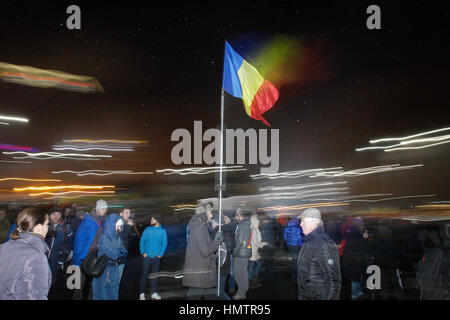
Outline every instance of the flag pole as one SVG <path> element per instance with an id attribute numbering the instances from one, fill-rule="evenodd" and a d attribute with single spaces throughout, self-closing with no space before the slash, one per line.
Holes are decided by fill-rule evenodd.
<path id="1" fill-rule="evenodd" d="M 221 123 L 220 124 L 220 136 L 219 169 L 219 199 L 218 203 L 219 211 L 219 232 L 221 232 L 221 228 L 222 220 L 221 222 L 222 214 L 222 200 L 223 178 L 223 153 L 224 119 L 224 89 L 222 83 L 221 94 L 221 100 L 220 119 Z M 221 264 L 220 249 L 219 245 L 218 252 L 218 263 L 217 286 L 217 296 L 220 297 L 220 274 Z M 224 65 L 226 57 L 224 56 Z M 225 47 L 224 49 L 224 54 L 225 56 Z"/>

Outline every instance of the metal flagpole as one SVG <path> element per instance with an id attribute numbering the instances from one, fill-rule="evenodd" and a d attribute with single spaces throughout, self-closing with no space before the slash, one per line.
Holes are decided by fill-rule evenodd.
<path id="1" fill-rule="evenodd" d="M 224 89 L 222 84 L 221 95 L 221 99 L 220 122 L 221 120 L 220 127 L 220 146 L 219 159 L 220 163 L 219 168 L 219 199 L 218 203 L 219 211 L 219 233 L 221 232 L 222 206 L 222 201 L 223 179 L 223 153 L 224 119 Z M 218 250 L 219 251 L 218 256 L 217 291 L 217 296 L 220 297 L 220 273 L 221 265 L 220 248 L 220 244 Z M 225 55 L 226 45 L 224 45 L 224 65 L 226 59 Z"/>
<path id="2" fill-rule="evenodd" d="M 221 131 L 220 140 L 220 155 L 219 178 L 219 199 L 218 203 L 219 209 L 219 232 L 221 232 L 222 216 L 222 201 L 223 179 L 223 139 L 224 131 L 223 133 L 224 121 L 224 90 L 222 87 L 221 96 L 221 118 L 220 133 Z M 221 266 L 220 247 L 219 245 L 218 262 L 218 275 L 217 294 L 218 298 L 220 295 L 220 272 Z"/>

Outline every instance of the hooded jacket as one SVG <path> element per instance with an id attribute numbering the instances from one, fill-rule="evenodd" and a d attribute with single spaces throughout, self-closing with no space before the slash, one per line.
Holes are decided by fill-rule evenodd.
<path id="1" fill-rule="evenodd" d="M 11 240 L 0 246 L 0 300 L 47 300 L 47 296 L 50 289 L 52 277 L 46 254 L 49 249 L 43 238 L 35 234 L 21 231 L 19 240 Z"/>
<path id="2" fill-rule="evenodd" d="M 189 233 L 184 264 L 183 286 L 199 288 L 212 288 L 216 286 L 217 278 L 217 272 L 216 257 L 215 253 L 219 246 L 220 245 L 213 240 L 212 241 L 206 225 L 206 213 L 199 214 L 195 214 L 188 223 Z"/>
<path id="3" fill-rule="evenodd" d="M 122 240 L 120 236 L 116 230 L 116 224 L 118 220 L 122 219 L 120 215 L 116 214 L 112 214 L 107 217 L 104 225 L 103 234 L 100 236 L 98 244 L 98 256 L 102 256 L 104 254 L 109 257 L 111 263 L 113 263 L 120 259 L 124 259 L 127 255 L 127 251 L 123 244 Z"/>
<path id="4" fill-rule="evenodd" d="M 336 245 L 324 231 L 323 226 L 318 226 L 315 230 L 305 236 L 303 245 L 298 256 L 297 263 L 297 270 L 298 300 L 339 300 L 341 285 L 341 278 L 338 249 Z"/>
<path id="5" fill-rule="evenodd" d="M 296 219 L 292 219 L 294 220 L 289 221 L 285 229 L 284 228 L 284 233 L 283 235 L 287 245 L 290 246 L 302 246 L 302 229 Z"/>

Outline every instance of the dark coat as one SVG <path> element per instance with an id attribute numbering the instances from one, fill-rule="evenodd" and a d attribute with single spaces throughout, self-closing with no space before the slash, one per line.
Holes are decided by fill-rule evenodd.
<path id="1" fill-rule="evenodd" d="M 52 277 L 51 272 L 46 255 L 49 249 L 43 238 L 38 235 L 26 232 L 20 232 L 20 239 L 15 240 L 11 240 L 0 246 L 0 300 L 47 300 L 47 296 L 50 289 Z"/>
<path id="2" fill-rule="evenodd" d="M 211 288 L 216 287 L 217 281 L 216 251 L 219 245 L 213 239 L 212 241 L 206 225 L 206 213 L 203 218 L 201 214 L 195 214 L 188 224 L 189 234 L 185 256 L 183 283 L 184 286 L 199 288 Z"/>
<path id="3" fill-rule="evenodd" d="M 343 277 L 348 280 L 360 282 L 362 278 L 365 274 L 366 269 L 370 260 L 369 249 L 369 245 L 368 240 L 363 237 L 360 231 L 356 227 L 352 227 L 351 231 L 347 234 L 346 239 L 346 243 L 343 254 L 342 259 L 343 259 L 342 270 Z"/>
<path id="4" fill-rule="evenodd" d="M 299 300 L 339 300 L 341 285 L 341 278 L 338 249 L 336 245 L 324 231 L 323 227 L 319 226 L 312 232 L 305 237 L 303 245 L 298 256 L 297 265 L 297 274 L 298 296 Z"/>
<path id="5" fill-rule="evenodd" d="M 224 276 L 229 275 L 231 267 L 231 258 L 230 256 L 234 247 L 234 230 L 233 225 L 229 224 L 222 225 L 223 238 L 223 242 L 225 243 L 227 251 L 226 258 L 225 262 L 221 268 L 221 275 Z M 214 230 L 214 234 L 218 231 L 218 227 L 217 226 Z"/>
<path id="6" fill-rule="evenodd" d="M 235 246 L 233 252 L 233 257 L 250 258 L 252 255 L 252 249 L 247 246 L 250 242 L 251 230 L 251 223 L 249 218 L 244 218 L 246 219 L 241 220 L 238 225 L 235 232 L 236 233 L 235 238 Z"/>
<path id="7" fill-rule="evenodd" d="M 49 248 L 48 258 L 50 266 L 53 271 L 59 267 L 60 270 L 59 263 L 64 263 L 65 261 L 61 261 L 61 257 L 66 259 L 73 247 L 74 234 L 70 225 L 61 220 L 55 224 L 51 223 L 49 225 L 49 232 L 47 233 L 46 242 Z M 63 257 L 59 256 L 63 254 Z"/>

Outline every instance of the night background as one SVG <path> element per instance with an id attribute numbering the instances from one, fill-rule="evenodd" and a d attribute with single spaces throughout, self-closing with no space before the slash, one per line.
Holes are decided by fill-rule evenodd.
<path id="1" fill-rule="evenodd" d="M 198 201 L 218 197 L 216 173 L 201 175 L 165 175 L 155 170 L 203 167 L 207 164 L 173 164 L 170 151 L 178 142 L 170 140 L 172 132 L 181 127 L 191 132 L 193 158 L 194 121 L 202 121 L 203 131 L 219 127 L 225 41 L 279 90 L 279 100 L 264 115 L 271 127 L 246 115 L 242 100 L 225 93 L 224 121 L 226 128 L 259 129 L 279 129 L 279 173 L 310 169 L 340 167 L 345 171 L 385 165 L 418 166 L 405 170 L 370 174 L 356 177 L 253 179 L 265 165 L 245 163 L 243 171 L 226 173 L 225 211 L 234 211 L 238 206 L 262 210 L 270 216 L 298 215 L 307 206 L 320 206 L 324 218 L 345 221 L 346 217 L 359 215 L 368 221 L 396 219 L 396 236 L 405 256 L 404 279 L 407 299 L 418 299 L 414 269 L 422 254 L 410 252 L 419 231 L 407 219 L 412 218 L 425 224 L 434 218 L 447 224 L 450 217 L 450 144 L 446 143 L 422 149 L 387 152 L 380 150 L 355 151 L 369 146 L 372 139 L 409 136 L 433 130 L 447 128 L 433 136 L 445 136 L 450 129 L 449 51 L 449 7 L 437 2 L 358 1 L 332 2 L 316 1 L 156 2 L 129 1 L 118 3 L 85 1 L 31 2 L 4 1 L 0 5 L 0 62 L 95 77 L 105 91 L 91 93 L 29 86 L 0 80 L 0 116 L 27 117 L 28 123 L 14 122 L 0 125 L 0 145 L 26 146 L 50 153 L 55 145 L 71 139 L 148 141 L 131 152 L 89 151 L 84 153 L 113 156 L 96 161 L 22 159 L 24 163 L 0 149 L 0 205 L 16 210 L 30 204 L 57 204 L 69 207 L 74 203 L 88 213 L 102 197 L 109 203 L 108 213 L 118 212 L 123 205 L 131 206 L 141 232 L 151 214 L 162 213 L 169 237 L 168 253 L 162 261 L 161 270 L 171 273 L 160 282 L 162 299 L 178 299 L 186 294 L 180 278 L 186 245 L 186 225 Z M 295 289 L 290 280 L 290 257 L 279 235 L 274 282 L 264 290 L 251 291 L 249 299 L 295 299 Z M 72 185 L 115 185 L 114 196 L 81 196 L 75 192 L 67 197 L 29 196 L 29 192 L 13 192 L 15 187 Z M 346 194 L 271 199 L 260 194 L 275 192 L 273 188 L 328 181 L 345 183 Z M 137 250 L 125 269 L 119 299 L 137 299 L 137 275 L 142 265 Z M 150 175 L 129 175 L 81 176 L 51 173 L 63 170 L 128 170 L 154 173 Z M 68 30 L 66 8 L 74 3 L 81 8 L 81 30 Z M 381 30 L 368 30 L 366 7 L 374 4 L 381 8 Z M 49 297 L 72 299 L 61 278 L 61 288 L 53 290 Z M 34 182 L 3 179 L 12 177 L 35 179 L 60 179 L 60 182 Z M 287 221 L 276 220 L 280 236 Z M 340 296 L 349 299 L 348 285 Z M 174 205 L 191 205 L 178 211 Z M 57 151 L 65 153 L 81 153 L 85 151 Z"/>
<path id="2" fill-rule="evenodd" d="M 172 165 L 170 154 L 175 142 L 169 141 L 172 130 L 184 127 L 192 133 L 195 119 L 203 121 L 203 131 L 219 126 L 224 41 L 228 41 L 240 55 L 261 70 L 264 66 L 254 62 L 251 55 L 265 39 L 279 34 L 299 40 L 302 52 L 291 53 L 280 69 L 265 75 L 280 90 L 280 97 L 273 108 L 264 115 L 274 129 L 280 129 L 279 172 L 317 168 L 342 167 L 346 170 L 389 164 L 411 165 L 424 164 L 421 168 L 352 179 L 351 194 L 388 193 L 401 196 L 433 193 L 433 200 L 448 200 L 448 144 L 420 150 L 385 153 L 381 150 L 355 152 L 356 148 L 368 146 L 370 139 L 405 136 L 448 126 L 448 83 L 448 7 L 423 3 L 394 4 L 381 2 L 382 30 L 369 30 L 366 26 L 368 1 L 350 4 L 255 1 L 230 5 L 195 2 L 188 4 L 145 4 L 129 1 L 124 5 L 81 2 L 81 30 L 67 30 L 66 23 L 68 2 L 30 4 L 4 3 L 0 12 L 1 61 L 9 63 L 96 77 L 103 86 L 104 93 L 79 93 L 50 88 L 46 89 L 2 82 L 0 86 L 1 113 L 29 118 L 29 123 L 0 127 L 2 143 L 33 147 L 43 152 L 66 139 L 103 139 L 146 140 L 149 144 L 131 153 L 90 152 L 114 156 L 100 161 L 34 160 L 32 164 L 0 163 L 3 177 L 53 178 L 62 179 L 64 183 L 92 184 L 109 184 L 141 192 L 147 196 L 164 196 L 177 204 L 176 194 L 189 199 L 215 196 L 214 175 L 177 177 L 157 174 L 156 169 L 189 167 Z M 225 124 L 228 128 L 265 129 L 265 124 L 246 116 L 241 100 L 225 95 Z M 254 194 L 258 185 L 247 176 L 259 173 L 259 165 L 248 165 L 246 174 L 231 174 L 227 177 L 228 195 Z M 51 175 L 53 170 L 84 170 L 88 169 L 154 171 L 150 176 L 97 176 Z M 34 184 L 16 181 L 2 183 L 2 190 Z M 283 71 L 289 71 L 290 78 L 283 81 Z M 11 193 L 4 191 L 1 195 L 10 200 Z M 12 156 L 2 154 L 2 160 L 12 160 Z"/>

